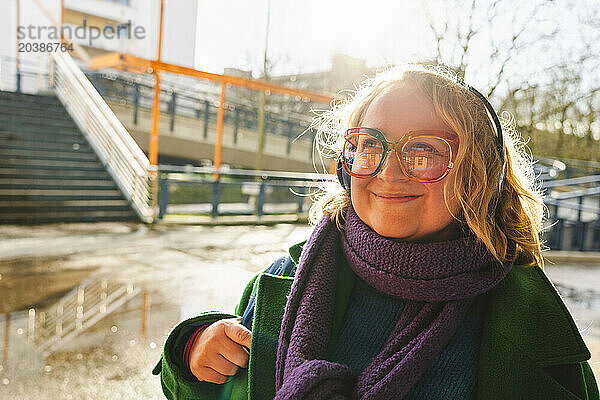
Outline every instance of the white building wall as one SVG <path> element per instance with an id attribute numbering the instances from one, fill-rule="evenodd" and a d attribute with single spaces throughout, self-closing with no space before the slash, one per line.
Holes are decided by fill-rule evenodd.
<path id="1" fill-rule="evenodd" d="M 149 59 L 157 59 L 157 46 L 159 34 L 160 6 L 160 0 L 129 0 L 131 5 L 127 6 L 101 0 L 65 0 L 65 7 L 84 13 L 114 20 L 124 24 L 130 21 L 133 27 L 143 27 L 145 31 L 144 38 L 121 39 L 121 40 L 104 38 L 94 41 L 94 46 L 106 50 L 127 53 Z M 186 66 L 193 67 L 195 54 L 196 32 L 196 24 L 198 0 L 164 0 L 164 11 L 163 44 L 162 59 L 166 62 Z M 85 41 L 77 41 L 81 44 L 86 44 Z"/>
<path id="2" fill-rule="evenodd" d="M 65 0 L 65 7 L 87 14 L 106 18 L 125 24 L 131 21 L 133 28 L 140 26 L 145 28 L 144 38 L 118 39 L 101 38 L 93 40 L 93 46 L 101 49 L 132 54 L 149 59 L 157 59 L 160 0 L 130 0 L 130 6 L 102 0 Z M 164 62 L 190 67 L 194 66 L 196 40 L 196 24 L 198 0 L 164 0 L 165 4 L 164 17 L 162 58 Z M 15 90 L 15 63 L 17 44 L 16 0 L 0 0 L 0 35 L 3 39 L 0 43 L 0 89 Z M 31 0 L 20 0 L 20 26 L 47 27 L 53 26 L 52 20 Z M 39 61 L 44 53 L 30 51 L 20 54 L 22 68 L 34 73 L 40 70 Z M 61 8 L 61 0 L 40 0 L 56 24 L 60 22 Z M 44 29 L 40 38 L 36 28 L 33 36 L 28 33 L 20 42 L 27 43 L 58 42 L 58 40 L 48 38 L 49 30 Z M 24 77 L 22 83 L 25 86 L 37 85 L 38 79 Z M 89 45 L 89 39 L 72 39 L 81 45 Z"/>
<path id="3" fill-rule="evenodd" d="M 20 0 L 20 21 L 17 23 L 17 0 L 5 0 L 0 2 L 0 34 L 3 39 L 0 43 L 0 90 L 14 90 L 16 86 L 15 79 L 15 62 L 17 55 L 17 26 L 24 27 L 24 38 L 20 39 L 21 43 L 27 44 L 52 43 L 58 41 L 48 38 L 49 31 L 45 29 L 40 32 L 36 28 L 31 35 L 27 29 L 30 25 L 34 27 L 48 27 L 53 25 L 52 19 L 60 22 L 60 10 L 61 4 L 60 0 L 43 0 L 42 2 L 51 19 L 31 0 Z M 30 49 L 19 54 L 21 70 L 27 73 L 22 80 L 22 91 L 33 92 L 43 83 L 40 77 L 34 75 L 43 72 L 44 65 L 39 66 L 39 60 L 44 57 L 44 53 Z"/>
<path id="4" fill-rule="evenodd" d="M 163 36 L 162 58 L 164 62 L 190 67 L 194 67 L 196 40 L 196 26 L 197 20 L 198 0 L 165 0 Z"/>

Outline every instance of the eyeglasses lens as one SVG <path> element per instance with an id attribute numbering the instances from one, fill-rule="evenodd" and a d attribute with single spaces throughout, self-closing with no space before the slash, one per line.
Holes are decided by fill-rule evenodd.
<path id="1" fill-rule="evenodd" d="M 436 180 L 443 176 L 446 171 L 451 160 L 451 152 L 448 143 L 439 138 L 433 137 L 418 137 L 410 140 L 404 147 L 401 156 L 402 162 L 406 173 L 420 180 Z"/>
<path id="2" fill-rule="evenodd" d="M 365 134 L 354 134 L 347 137 L 344 147 L 344 156 L 345 162 L 349 169 L 356 175 L 367 176 L 375 172 L 380 163 L 384 153 L 384 147 L 380 140 L 372 136 Z"/>
<path id="3" fill-rule="evenodd" d="M 403 147 L 400 157 L 399 157 L 407 174 L 419 180 L 436 180 L 443 176 L 451 160 L 451 151 L 447 142 L 437 137 L 419 136 L 410 139 Z M 378 168 L 384 155 L 385 149 L 384 144 L 377 138 L 367 134 L 358 133 L 347 136 L 343 150 L 344 162 L 354 176 L 372 176 Z"/>

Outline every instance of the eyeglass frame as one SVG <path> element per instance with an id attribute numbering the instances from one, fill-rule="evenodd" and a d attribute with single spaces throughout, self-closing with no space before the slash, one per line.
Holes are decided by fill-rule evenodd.
<path id="1" fill-rule="evenodd" d="M 434 183 L 443 180 L 454 166 L 453 157 L 453 152 L 451 142 L 458 145 L 458 136 L 454 133 L 443 130 L 413 130 L 406 132 L 398 141 L 388 141 L 382 131 L 374 128 L 366 127 L 355 127 L 347 129 L 344 139 L 344 143 L 342 149 L 342 155 L 341 159 L 343 167 L 348 174 L 357 178 L 367 178 L 376 176 L 381 171 L 389 153 L 393 150 L 396 154 L 400 167 L 405 176 L 414 181 L 422 183 Z M 447 144 L 450 152 L 450 156 L 448 164 L 445 171 L 440 177 L 434 180 L 430 179 L 419 179 L 406 172 L 403 162 L 400 155 L 397 150 L 397 146 L 402 142 L 405 141 L 400 149 L 400 153 L 402 153 L 409 140 L 420 137 L 425 137 L 441 139 Z M 376 169 L 372 173 L 365 175 L 356 174 L 352 172 L 346 163 L 346 159 L 344 156 L 344 151 L 346 143 L 350 143 L 347 138 L 353 134 L 365 132 L 369 132 L 367 134 L 377 139 L 383 144 L 384 150 L 383 155 Z M 410 136 L 414 133 L 428 133 L 445 134 L 451 136 L 456 137 L 456 140 L 448 139 L 435 135 L 424 135 Z M 408 140 L 404 140 L 408 135 Z"/>

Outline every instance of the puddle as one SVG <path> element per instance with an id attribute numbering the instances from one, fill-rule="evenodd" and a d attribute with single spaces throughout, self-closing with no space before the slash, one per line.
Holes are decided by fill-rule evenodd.
<path id="1" fill-rule="evenodd" d="M 8 313 L 33 308 L 44 307 L 56 300 L 90 276 L 95 269 L 66 270 L 62 271 L 52 271 L 51 267 L 45 271 L 38 271 L 33 274 L 29 271 L 11 272 L 3 272 L 0 281 L 0 293 L 2 293 L 2 301 L 0 304 L 0 313 Z"/>
<path id="2" fill-rule="evenodd" d="M 179 321 L 207 310 L 232 311 L 249 279 L 287 251 L 291 245 L 307 238 L 311 228 L 305 225 L 247 226 L 240 227 L 162 226 L 150 229 L 123 224 L 103 224 L 97 231 L 92 224 L 59 226 L 0 229 L 0 291 L 3 297 L 0 316 L 0 399 L 164 399 L 159 378 L 150 374 L 158 359 L 168 333 Z M 84 302 L 80 315 L 85 316 L 90 304 L 99 305 L 102 299 L 102 280 L 106 281 L 106 299 L 120 287 L 122 291 L 133 285 L 132 297 L 106 312 L 101 319 L 82 319 L 88 326 L 45 353 L 38 345 L 32 344 L 30 307 L 35 307 L 35 319 L 44 311 L 56 314 L 57 305 L 71 295 L 77 302 L 77 286 L 84 285 L 90 289 L 82 294 L 84 300 L 96 299 L 95 304 Z M 569 305 L 574 304 L 575 319 L 588 334 L 584 337 L 594 355 L 600 348 L 600 335 L 596 334 L 600 311 L 599 295 L 592 289 L 600 279 L 600 270 L 562 269 L 556 267 L 555 273 L 562 285 L 556 284 Z M 591 364 L 598 377 L 600 362 Z M 6 320 L 9 311 L 10 317 L 7 337 Z M 77 304 L 71 316 L 78 316 Z"/>

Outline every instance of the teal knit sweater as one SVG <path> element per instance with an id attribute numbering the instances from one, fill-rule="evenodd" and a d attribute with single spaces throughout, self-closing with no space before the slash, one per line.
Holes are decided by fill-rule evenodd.
<path id="1" fill-rule="evenodd" d="M 347 365 L 359 374 L 382 349 L 400 315 L 404 304 L 403 300 L 379 292 L 368 285 L 362 279 L 357 279 L 351 294 L 346 317 L 329 360 Z M 444 350 L 438 355 L 406 397 L 411 400 L 444 399 L 475 399 L 477 365 L 483 315 L 483 297 L 478 295 L 464 320 Z"/>

